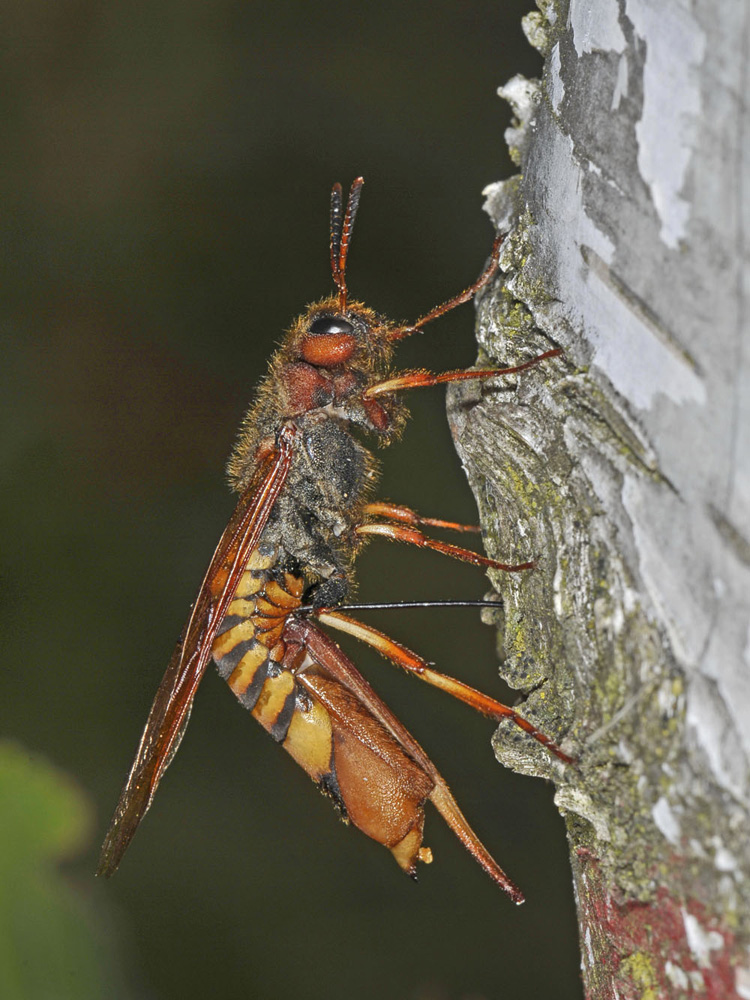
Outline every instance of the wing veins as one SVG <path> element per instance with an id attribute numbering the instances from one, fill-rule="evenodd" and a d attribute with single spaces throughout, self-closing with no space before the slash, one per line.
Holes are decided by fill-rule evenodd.
<path id="1" fill-rule="evenodd" d="M 114 873 L 152 800 L 162 776 L 175 754 L 187 724 L 195 693 L 208 665 L 216 631 L 232 600 L 250 554 L 257 544 L 287 477 L 292 459 L 296 427 L 287 423 L 280 433 L 276 450 L 261 465 L 242 496 L 218 544 L 203 580 L 189 620 L 176 646 L 155 697 L 135 758 L 119 800 L 102 848 L 97 875 L 109 876 Z"/>

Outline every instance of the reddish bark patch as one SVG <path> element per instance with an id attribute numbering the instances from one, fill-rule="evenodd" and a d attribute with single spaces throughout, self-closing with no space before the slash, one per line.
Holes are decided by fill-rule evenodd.
<path id="1" fill-rule="evenodd" d="M 657 1000 L 674 997 L 708 1000 L 731 1000 L 740 996 L 736 991 L 734 965 L 737 960 L 734 933 L 700 902 L 662 887 L 650 903 L 618 900 L 609 890 L 598 859 L 584 848 L 575 853 L 584 982 L 587 1000 Z M 683 861 L 676 857 L 674 870 L 678 872 Z"/>

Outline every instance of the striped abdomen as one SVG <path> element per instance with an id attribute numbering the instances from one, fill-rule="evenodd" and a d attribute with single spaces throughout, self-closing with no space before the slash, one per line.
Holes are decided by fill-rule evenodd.
<path id="1" fill-rule="evenodd" d="M 213 657 L 220 674 L 227 682 L 239 700 L 269 732 L 277 742 L 283 742 L 288 738 L 297 699 L 297 686 L 293 673 L 282 665 L 286 649 L 282 636 L 287 616 L 299 606 L 304 584 L 303 579 L 288 573 L 283 574 L 283 583 L 272 575 L 277 559 L 275 550 L 256 549 L 252 553 L 212 648 Z"/>
<path id="2" fill-rule="evenodd" d="M 391 850 L 400 866 L 413 875 L 418 856 L 427 861 L 429 852 L 421 848 L 425 801 L 434 788 L 434 782 L 350 689 L 326 672 L 325 664 L 314 658 L 305 644 L 284 641 L 286 619 L 300 606 L 305 581 L 295 575 L 274 573 L 277 560 L 274 550 L 254 550 L 211 650 L 218 669 L 238 699 L 335 802 L 344 816 L 365 833 Z"/>

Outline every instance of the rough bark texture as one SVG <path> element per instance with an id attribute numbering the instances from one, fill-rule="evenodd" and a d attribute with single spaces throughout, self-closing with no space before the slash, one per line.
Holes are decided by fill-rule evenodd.
<path id="1" fill-rule="evenodd" d="M 646 0 L 563 0 L 527 17 L 527 35 L 546 57 L 542 83 L 515 78 L 501 90 L 518 117 L 507 137 L 523 173 L 488 190 L 488 209 L 500 229 L 509 229 L 501 264 L 505 276 L 479 302 L 480 363 L 512 364 L 558 345 L 565 356 L 489 387 L 459 386 L 450 395 L 448 414 L 479 505 L 491 554 L 506 560 L 539 559 L 535 572 L 494 580 L 505 602 L 500 629 L 504 677 L 527 696 L 523 712 L 580 758 L 579 769 L 549 763 L 508 725 L 497 732 L 497 758 L 525 772 L 549 774 L 557 783 L 557 804 L 566 817 L 579 915 L 584 985 L 589 998 L 750 997 L 750 342 L 746 326 L 748 202 L 747 5 Z"/>

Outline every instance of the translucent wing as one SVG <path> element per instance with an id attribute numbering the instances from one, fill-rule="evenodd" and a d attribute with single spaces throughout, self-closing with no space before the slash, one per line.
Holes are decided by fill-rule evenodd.
<path id="1" fill-rule="evenodd" d="M 258 543 L 269 516 L 286 480 L 292 459 L 296 427 L 288 423 L 282 428 L 275 448 L 259 466 L 250 484 L 243 494 L 217 546 L 182 636 L 178 642 L 157 692 L 132 766 L 103 844 L 97 874 L 107 876 L 113 874 L 152 801 L 160 780 L 176 752 L 187 724 L 195 693 L 210 660 L 212 644 L 219 626 L 233 597 L 249 556 Z"/>

